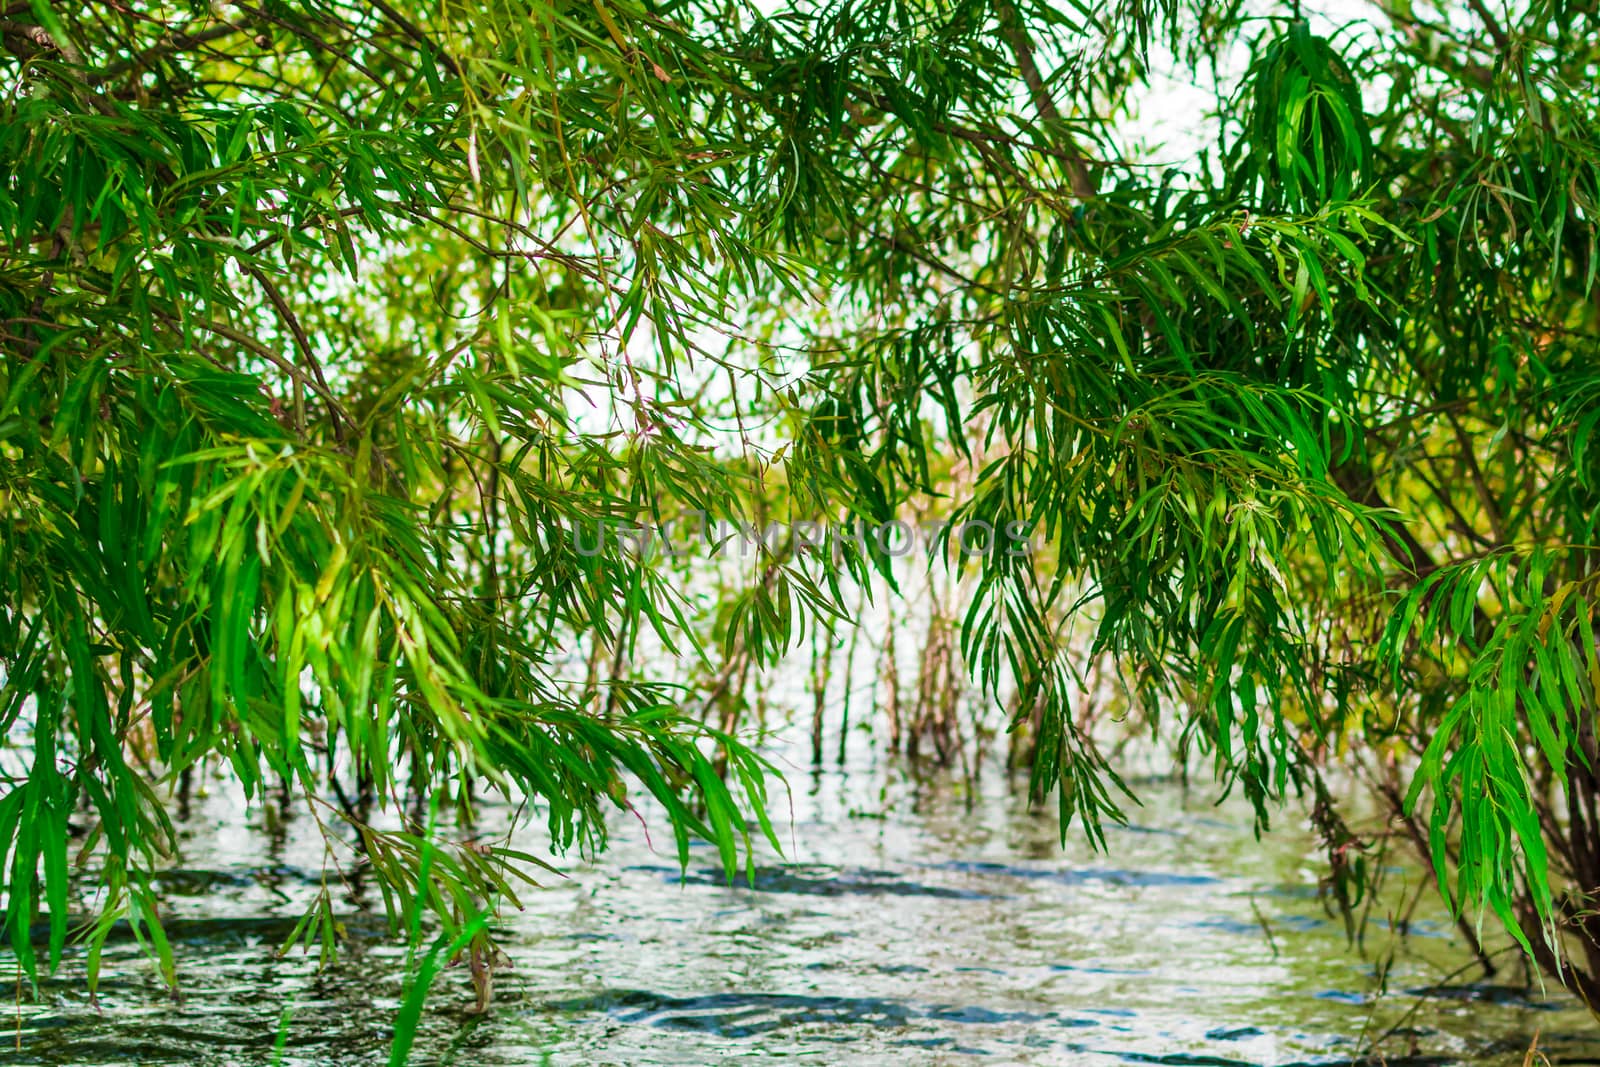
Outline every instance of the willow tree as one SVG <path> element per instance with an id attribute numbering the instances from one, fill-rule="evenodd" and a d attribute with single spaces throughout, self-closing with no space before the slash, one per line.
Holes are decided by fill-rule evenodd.
<path id="1" fill-rule="evenodd" d="M 772 544 L 731 606 L 709 620 L 676 566 L 618 537 L 587 547 L 570 531 L 695 516 L 740 521 L 781 502 L 791 517 L 886 523 L 911 501 L 951 494 L 956 521 L 1033 531 L 1035 552 L 934 550 L 929 563 L 969 568 L 977 588 L 959 643 L 976 682 L 1031 729 L 1032 787 L 1096 837 L 1125 792 L 1073 702 L 1081 680 L 1062 633 L 1085 620 L 1135 698 L 1129 712 L 1250 796 L 1262 820 L 1286 797 L 1310 790 L 1343 899 L 1360 890 L 1360 842 L 1342 825 L 1322 773 L 1331 762 L 1360 766 L 1424 854 L 1463 921 L 1487 907 L 1548 971 L 1600 1004 L 1596 594 L 1596 260 L 1595 17 L 1576 3 L 1440 6 L 1381 0 L 1342 26 L 1304 5 L 881 0 L 774 8 L 731 0 L 168 3 L 134 7 L 13 0 L 0 8 L 6 90 L 0 171 L 0 648 L 6 932 L 30 974 L 41 960 L 29 933 L 46 911 L 53 967 L 81 892 L 100 908 L 82 928 L 91 958 L 118 917 L 144 932 L 173 978 L 150 877 L 174 846 L 167 799 L 197 765 L 226 765 L 251 796 L 279 787 L 370 864 L 397 921 L 423 912 L 485 952 L 476 916 L 534 859 L 437 834 L 412 798 L 433 793 L 470 812 L 474 781 L 542 811 L 558 848 L 603 841 L 605 813 L 652 794 L 678 834 L 713 839 L 730 869 L 766 816 L 768 778 L 760 757 L 695 712 L 730 684 L 723 659 L 768 663 L 891 562 L 870 540 L 830 553 Z M 1131 138 L 1163 69 L 1214 96 L 1193 157 L 1153 161 Z M 639 644 L 707 666 L 708 692 L 686 693 L 630 668 Z M 304 931 L 332 939 L 332 875 Z"/>

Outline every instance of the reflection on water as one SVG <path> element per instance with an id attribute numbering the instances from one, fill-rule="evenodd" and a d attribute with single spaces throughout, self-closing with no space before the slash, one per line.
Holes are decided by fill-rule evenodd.
<path id="1" fill-rule="evenodd" d="M 1306 835 L 1283 829 L 1256 843 L 1246 811 L 1186 797 L 1173 784 L 1143 782 L 1135 827 L 1109 831 L 1110 854 L 1096 856 L 1071 837 L 1062 849 L 1055 824 L 991 778 L 969 802 L 959 782 L 914 782 L 897 769 L 863 768 L 848 774 L 791 772 L 795 794 L 784 859 L 766 854 L 752 880 L 724 878 L 710 849 L 697 849 L 685 873 L 631 820 L 617 819 L 613 849 L 594 863 L 566 863 L 569 876 L 523 898 L 525 910 L 506 915 L 503 939 L 514 966 L 497 977 L 494 1013 L 475 1018 L 466 975 L 452 970 L 437 984 L 414 1061 L 457 1064 L 704 1064 L 725 1058 L 823 1064 L 1272 1064 L 1348 1062 L 1363 1036 L 1395 1031 L 1381 1050 L 1389 1063 L 1519 1063 L 1535 1032 L 1556 1062 L 1600 1062 L 1600 1044 L 1585 1012 L 1514 985 L 1521 972 L 1430 988 L 1467 960 L 1451 925 L 1436 912 L 1420 916 L 1403 942 L 1375 920 L 1363 955 L 1346 947 L 1343 923 L 1326 915 L 1315 892 L 1318 867 Z M 386 936 L 381 920 L 349 904 L 348 943 L 337 965 L 319 974 L 314 957 L 272 958 L 322 877 L 320 838 L 303 817 L 270 833 L 221 787 L 188 820 L 182 865 L 161 877 L 185 991 L 171 1001 L 130 939 L 107 946 L 98 1013 L 83 991 L 81 955 L 72 957 L 37 1005 L 23 1005 L 0 1062 L 66 1064 L 238 1064 L 271 1062 L 281 1039 L 283 1064 L 384 1063 L 390 1022 L 404 991 L 405 950 Z M 1397 947 L 1386 996 L 1376 996 L 1375 962 Z M 671 838 L 657 818 L 648 820 L 656 843 Z"/>

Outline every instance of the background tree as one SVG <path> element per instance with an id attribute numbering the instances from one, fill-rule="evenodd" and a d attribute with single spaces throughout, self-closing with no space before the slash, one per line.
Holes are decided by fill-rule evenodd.
<path id="1" fill-rule="evenodd" d="M 971 575 L 973 595 L 954 642 L 984 691 L 1028 730 L 1033 789 L 1098 835 L 1122 788 L 1073 699 L 1082 682 L 1065 631 L 1084 624 L 1133 697 L 1130 712 L 1268 813 L 1289 795 L 1310 791 L 1342 903 L 1367 877 L 1322 776 L 1329 763 L 1359 767 L 1434 868 L 1458 915 L 1487 905 L 1534 956 L 1593 1005 L 1599 978 L 1595 584 L 1595 145 L 1591 83 L 1600 54 L 1592 7 L 1541 0 L 1494 10 L 1380 2 L 1333 19 L 1306 6 L 883 1 L 765 9 L 721 0 L 356 5 L 320 0 L 131 6 L 7 3 L 0 260 L 0 528 L 7 932 L 31 971 L 30 925 L 47 909 L 52 963 L 63 943 L 74 862 L 107 889 L 89 951 L 124 914 L 170 966 L 148 877 L 172 842 L 162 796 L 199 762 L 225 759 L 250 793 L 278 780 L 375 872 L 396 919 L 423 907 L 488 951 L 470 921 L 533 857 L 431 841 L 413 799 L 435 789 L 470 814 L 473 781 L 537 802 L 558 845 L 599 841 L 603 811 L 642 787 L 734 866 L 746 808 L 769 833 L 762 763 L 646 674 L 650 650 L 698 663 L 710 706 L 894 568 L 881 548 L 816 554 L 777 544 L 709 614 L 674 566 L 615 539 L 583 552 L 572 527 L 773 514 L 880 522 L 943 495 L 953 519 L 1037 530 L 1037 554 L 933 552 Z M 1159 67 L 1199 84 L 1217 101 L 1193 157 L 1156 167 L 1129 136 Z M 330 888 L 304 931 L 332 939 Z M 83 808 L 90 839 L 67 847 L 69 816 Z"/>

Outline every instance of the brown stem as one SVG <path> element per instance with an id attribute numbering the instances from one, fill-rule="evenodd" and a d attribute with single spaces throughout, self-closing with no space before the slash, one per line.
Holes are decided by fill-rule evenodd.
<path id="1" fill-rule="evenodd" d="M 372 5 L 397 26 L 408 37 L 423 48 L 434 51 L 453 76 L 461 77 L 461 69 L 457 61 L 417 26 L 384 0 L 372 0 Z"/>
<path id="2" fill-rule="evenodd" d="M 337 401 L 314 354 L 308 335 L 277 287 L 263 271 L 247 262 L 243 267 L 262 289 L 280 319 L 291 334 L 303 362 L 315 379 L 317 390 L 324 400 L 336 441 L 344 442 L 344 419 Z"/>
<path id="3" fill-rule="evenodd" d="M 225 24 L 192 33 L 178 32 L 168 35 L 161 43 L 144 49 L 128 59 L 109 64 L 102 70 L 89 75 L 89 85 L 97 87 L 102 86 L 120 76 L 147 65 L 151 61 L 160 57 L 192 49 L 216 40 L 243 32 L 236 25 Z"/>
<path id="4" fill-rule="evenodd" d="M 1475 456 L 1472 442 L 1455 413 L 1449 413 L 1448 418 L 1459 446 L 1462 459 L 1475 493 L 1488 521 L 1495 540 L 1500 544 L 1508 544 L 1509 540 L 1499 508 L 1495 501 Z"/>
<path id="5" fill-rule="evenodd" d="M 1050 93 L 1048 85 L 1037 64 L 1033 44 L 1015 7 L 1010 2 L 1003 2 L 997 7 L 1002 35 L 1015 56 L 1019 72 L 1030 94 L 1035 109 L 1051 134 L 1060 138 L 1065 150 L 1064 157 L 1073 194 L 1081 200 L 1091 199 L 1096 193 L 1096 183 L 1087 158 L 1071 139 L 1067 125 Z"/>
<path id="6" fill-rule="evenodd" d="M 1394 818 L 1400 821 L 1417 855 L 1431 877 L 1438 881 L 1438 873 L 1434 865 L 1432 852 L 1427 838 L 1412 816 L 1405 812 L 1403 799 L 1398 790 L 1392 783 L 1379 784 L 1379 791 L 1387 803 Z M 1485 977 L 1492 977 L 1497 970 L 1491 958 L 1482 945 L 1471 922 L 1462 914 L 1456 914 L 1455 921 L 1458 931 L 1482 967 Z"/>
<path id="7" fill-rule="evenodd" d="M 1495 17 L 1482 0 L 1467 0 L 1468 5 L 1472 10 L 1484 23 L 1487 31 L 1500 51 L 1504 52 L 1508 47 L 1510 41 L 1506 32 Z"/>

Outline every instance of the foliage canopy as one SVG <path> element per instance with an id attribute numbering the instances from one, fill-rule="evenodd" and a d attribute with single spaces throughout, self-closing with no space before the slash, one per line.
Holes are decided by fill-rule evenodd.
<path id="1" fill-rule="evenodd" d="M 641 789 L 665 806 L 679 838 L 709 837 L 732 869 L 752 815 L 769 838 L 767 767 L 697 707 L 728 686 L 727 662 L 769 663 L 893 566 L 880 545 L 816 554 L 774 545 L 732 598 L 708 612 L 673 566 L 612 541 L 586 553 L 569 531 L 687 515 L 740 521 L 767 514 L 885 523 L 916 501 L 943 500 L 948 519 L 1038 531 L 1035 554 L 932 552 L 974 583 L 957 643 L 981 694 L 1011 707 L 1030 744 L 1033 789 L 1090 830 L 1120 815 L 1121 784 L 1073 703 L 1082 680 L 1065 632 L 1086 622 L 1132 698 L 1128 712 L 1269 809 L 1337 764 L 1359 766 L 1430 859 L 1455 909 L 1489 908 L 1545 967 L 1600 1004 L 1600 749 L 1596 742 L 1600 369 L 1596 369 L 1597 34 L 1592 6 L 1537 0 L 1500 10 L 1379 0 L 1355 13 L 1291 4 L 878 0 L 772 7 L 727 0 L 169 3 L 131 6 L 12 0 L 0 12 L 6 92 L 0 151 L 0 714 L 6 728 L 0 822 L 9 939 L 32 973 L 31 926 L 47 911 L 49 964 L 60 956 L 76 865 L 106 891 L 85 935 L 93 948 L 119 916 L 144 931 L 172 977 L 149 877 L 173 845 L 165 794 L 204 760 L 225 760 L 249 794 L 281 785 L 372 866 L 396 920 L 426 909 L 455 937 L 535 859 L 500 848 L 431 845 L 417 811 L 396 829 L 371 814 L 436 787 L 470 810 L 474 781 L 539 804 L 558 846 L 601 841 L 604 813 Z M 1201 150 L 1142 149 L 1133 134 L 1162 71 L 1197 86 Z M 1319 802 L 1340 893 L 1357 892 L 1359 841 Z M 648 650 L 704 665 L 703 683 L 679 689 L 630 666 Z M 304 934 L 332 937 L 326 892 Z"/>

